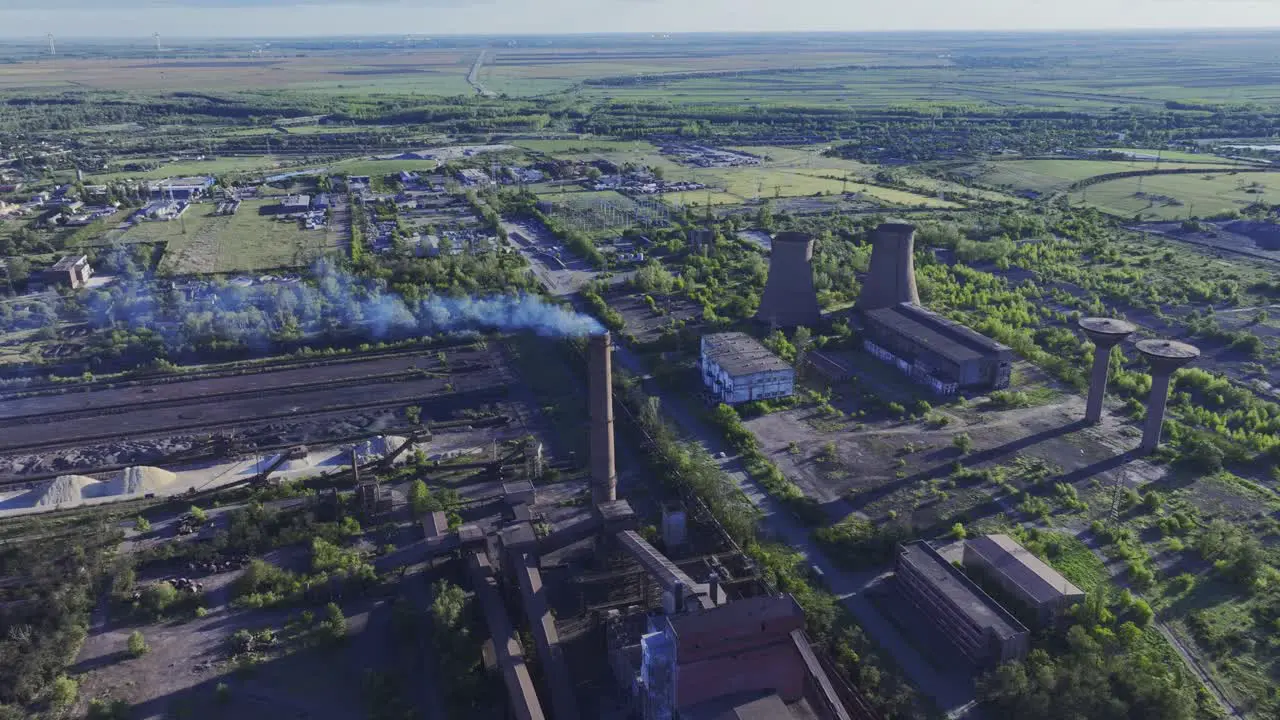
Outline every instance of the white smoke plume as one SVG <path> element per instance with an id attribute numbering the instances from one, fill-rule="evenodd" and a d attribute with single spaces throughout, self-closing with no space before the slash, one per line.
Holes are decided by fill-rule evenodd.
<path id="1" fill-rule="evenodd" d="M 225 343 L 265 350 L 284 337 L 361 336 L 373 340 L 492 331 L 505 332 L 528 332 L 547 337 L 579 337 L 605 331 L 595 319 L 530 294 L 495 294 L 481 297 L 434 295 L 411 301 L 386 288 L 385 283 L 354 277 L 332 262 L 320 261 L 313 267 L 314 283 L 268 283 L 245 287 L 231 285 L 161 289 L 153 279 L 129 278 L 86 295 L 85 302 L 89 324 L 99 328 L 126 329 L 159 337 L 170 351 L 189 351 Z"/>

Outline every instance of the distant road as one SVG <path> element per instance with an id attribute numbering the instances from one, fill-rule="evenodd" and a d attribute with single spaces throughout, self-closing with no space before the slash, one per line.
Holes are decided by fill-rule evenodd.
<path id="1" fill-rule="evenodd" d="M 479 81 L 478 74 L 482 66 L 487 51 L 481 50 L 477 57 L 467 76 L 467 82 L 481 95 L 485 97 L 496 97 L 497 94 L 489 90 Z"/>

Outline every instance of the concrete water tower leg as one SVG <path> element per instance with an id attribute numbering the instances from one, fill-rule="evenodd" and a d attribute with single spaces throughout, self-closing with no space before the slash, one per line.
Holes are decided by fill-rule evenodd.
<path id="1" fill-rule="evenodd" d="M 1163 423 L 1171 381 L 1171 377 L 1174 372 L 1199 357 L 1200 351 L 1193 346 L 1175 341 L 1161 340 L 1144 340 L 1137 344 L 1138 349 L 1146 358 L 1151 366 L 1152 387 L 1147 410 L 1147 417 L 1140 449 L 1144 454 L 1154 452 L 1160 445 Z"/>
<path id="2" fill-rule="evenodd" d="M 1083 318 L 1079 323 L 1081 328 L 1095 345 L 1095 351 L 1085 417 L 1085 421 L 1090 424 L 1096 424 L 1100 422 L 1103 409 L 1109 369 L 1109 363 L 1113 348 L 1134 332 L 1137 328 L 1128 322 L 1107 318 Z"/>

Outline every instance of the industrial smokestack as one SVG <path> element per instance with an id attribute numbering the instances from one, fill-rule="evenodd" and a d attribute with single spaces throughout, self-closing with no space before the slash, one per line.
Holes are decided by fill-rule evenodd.
<path id="1" fill-rule="evenodd" d="M 1200 356 L 1199 349 L 1191 345 L 1179 342 L 1166 340 L 1144 340 L 1137 343 L 1137 348 L 1146 358 L 1151 367 L 1152 386 L 1147 409 L 1147 417 L 1140 449 L 1145 453 L 1155 452 L 1160 443 L 1163 423 L 1172 373 Z"/>
<path id="2" fill-rule="evenodd" d="M 590 336 L 588 343 L 590 434 L 591 445 L 590 450 L 592 498 L 595 505 L 615 501 L 617 481 L 615 461 L 613 404 L 612 405 L 611 334 L 605 333 Z"/>
<path id="3" fill-rule="evenodd" d="M 768 324 L 785 327 L 804 325 L 811 326 L 816 324 L 822 319 L 814 283 L 812 263 L 814 239 L 806 234 L 795 232 L 783 232 L 773 238 L 769 274 L 756 318 Z"/>
<path id="4" fill-rule="evenodd" d="M 907 223 L 882 223 L 871 235 L 873 250 L 868 272 L 858 303 L 858 310 L 867 311 L 896 306 L 901 303 L 920 304 L 916 283 L 913 258 L 915 226 Z"/>
<path id="5" fill-rule="evenodd" d="M 1087 423 L 1094 424 L 1100 422 L 1108 376 L 1110 360 L 1113 348 L 1134 332 L 1137 328 L 1128 322 L 1107 318 L 1082 318 L 1079 322 L 1080 327 L 1095 345 L 1094 358 L 1085 418 Z"/>

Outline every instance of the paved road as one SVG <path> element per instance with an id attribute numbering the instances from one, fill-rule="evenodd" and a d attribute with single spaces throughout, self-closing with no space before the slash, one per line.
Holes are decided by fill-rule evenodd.
<path id="1" fill-rule="evenodd" d="M 730 456 L 731 451 L 716 430 L 703 422 L 686 398 L 662 390 L 650 381 L 645 387 L 648 393 L 659 398 L 663 412 L 677 422 L 686 435 L 697 440 L 717 458 L 722 451 L 727 457 L 721 461 L 722 468 L 762 512 L 762 525 L 778 541 L 803 553 L 809 562 L 821 569 L 831 591 L 838 596 L 869 637 L 892 656 L 916 687 L 929 696 L 952 718 L 964 717 L 977 720 L 981 714 L 974 708 L 975 694 L 971 676 L 968 672 L 941 673 L 928 662 L 872 604 L 865 592 L 886 573 L 846 571 L 834 564 L 815 543 L 810 532 L 760 487 L 745 471 L 739 458 Z M 619 343 L 614 356 L 620 366 L 639 376 L 645 376 L 648 371 L 643 361 L 627 347 Z"/>
<path id="2" fill-rule="evenodd" d="M 479 81 L 478 76 L 479 71 L 482 66 L 486 53 L 487 52 L 482 50 L 477 57 L 467 76 L 467 82 L 481 95 L 485 97 L 495 97 L 498 95 L 487 88 Z"/>

